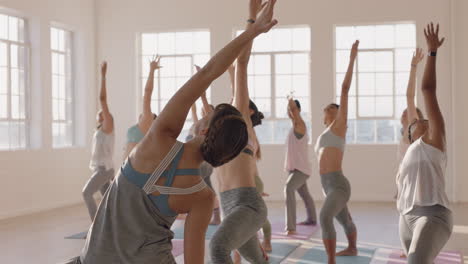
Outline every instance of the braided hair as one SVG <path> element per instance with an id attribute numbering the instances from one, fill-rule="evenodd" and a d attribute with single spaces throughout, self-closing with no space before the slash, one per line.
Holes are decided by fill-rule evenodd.
<path id="1" fill-rule="evenodd" d="M 209 124 L 208 131 L 203 142 L 200 147 L 201 152 L 204 160 L 214 167 L 218 167 L 234 159 L 245 147 L 248 141 L 248 135 L 247 126 L 240 112 L 234 107 L 228 104 L 220 104 L 214 109 L 213 116 Z"/>

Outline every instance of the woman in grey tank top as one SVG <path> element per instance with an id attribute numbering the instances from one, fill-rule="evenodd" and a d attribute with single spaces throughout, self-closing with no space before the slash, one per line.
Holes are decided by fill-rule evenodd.
<path id="1" fill-rule="evenodd" d="M 205 128 L 192 140 L 184 144 L 177 141 L 191 106 L 211 84 L 216 79 L 227 70 L 243 49 L 255 38 L 275 25 L 277 21 L 272 21 L 273 9 L 267 7 L 254 26 L 237 37 L 218 53 L 173 96 L 155 121 L 142 141 L 131 154 L 111 185 L 99 208 L 94 222 L 88 233 L 86 243 L 80 258 L 76 258 L 68 263 L 100 264 L 105 263 L 176 263 L 171 253 L 171 241 L 173 234 L 170 229 L 178 213 L 188 213 L 185 223 L 184 246 L 184 255 L 185 263 L 204 263 L 205 234 L 213 207 L 213 192 L 204 183 L 199 175 L 179 174 L 185 177 L 174 177 L 172 183 L 167 183 L 175 171 L 187 171 L 187 168 L 199 168 L 204 160 L 214 167 L 221 166 L 236 157 L 247 144 L 248 137 L 246 124 L 239 111 L 229 104 L 219 104 L 209 116 L 209 126 Z M 167 215 L 165 211 L 172 211 L 176 215 Z M 161 175 L 167 174 L 167 182 Z M 165 200 L 157 199 L 166 196 Z"/>

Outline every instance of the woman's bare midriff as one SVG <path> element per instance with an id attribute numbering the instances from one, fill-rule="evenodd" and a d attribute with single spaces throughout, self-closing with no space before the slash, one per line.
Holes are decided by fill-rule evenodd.
<path id="1" fill-rule="evenodd" d="M 235 159 L 228 163 L 215 170 L 215 174 L 218 180 L 219 192 L 222 192 L 242 187 L 255 187 L 255 180 L 256 162 L 255 158 L 248 154 L 241 152 Z"/>
<path id="2" fill-rule="evenodd" d="M 322 149 L 319 154 L 319 171 L 321 175 L 333 172 L 342 171 L 342 167 L 343 153 L 340 149 L 332 147 L 327 147 L 323 149 Z"/>

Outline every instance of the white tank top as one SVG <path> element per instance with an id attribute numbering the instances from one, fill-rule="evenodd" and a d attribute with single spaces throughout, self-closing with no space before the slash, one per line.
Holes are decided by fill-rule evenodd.
<path id="1" fill-rule="evenodd" d="M 114 148 L 115 136 L 114 132 L 108 134 L 104 133 L 101 129 L 97 129 L 94 134 L 93 138 L 92 149 L 92 154 L 89 167 L 92 169 L 96 169 L 97 167 L 104 166 L 106 170 L 113 169 L 113 160 Z"/>
<path id="2" fill-rule="evenodd" d="M 287 140 L 286 148 L 285 171 L 290 172 L 296 170 L 298 170 L 307 175 L 311 176 L 312 172 L 309 157 L 309 151 L 308 147 L 309 137 L 307 131 L 303 137 L 299 139 L 296 136 L 294 132 L 294 128 L 291 128 L 290 132 L 289 132 Z"/>
<path id="3" fill-rule="evenodd" d="M 445 192 L 445 172 L 447 164 L 447 157 L 446 153 L 426 143 L 420 138 L 410 145 L 402 162 L 396 179 L 398 188 L 397 208 L 400 214 L 406 214 L 412 210 L 414 206 L 424 206 L 441 205 L 449 209 L 449 203 L 448 198 Z"/>

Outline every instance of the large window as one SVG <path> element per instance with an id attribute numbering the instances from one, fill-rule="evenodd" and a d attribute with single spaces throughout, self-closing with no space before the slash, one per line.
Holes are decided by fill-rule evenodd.
<path id="1" fill-rule="evenodd" d="M 52 125 L 53 147 L 58 148 L 68 147 L 74 145 L 74 127 L 73 94 L 71 61 L 72 57 L 71 50 L 71 45 L 72 33 L 66 30 L 60 29 L 52 26 L 50 30 L 51 44 L 52 83 Z"/>
<path id="2" fill-rule="evenodd" d="M 264 123 L 256 128 L 258 135 L 259 141 L 264 144 L 284 144 L 288 133 L 292 125 L 287 115 L 287 96 L 291 94 L 300 101 L 302 110 L 302 116 L 310 130 L 310 57 L 311 39 L 310 28 L 306 27 L 288 27 L 272 29 L 269 33 L 259 36 L 254 42 L 251 58 L 248 71 L 249 77 L 249 91 L 251 99 L 256 103 L 260 111 L 264 112 L 265 118 Z M 238 35 L 243 31 L 238 31 Z"/>
<path id="3" fill-rule="evenodd" d="M 164 107 L 168 101 L 175 93 L 195 72 L 194 65 L 204 66 L 210 58 L 210 31 L 183 31 L 179 32 L 147 33 L 141 34 L 141 64 L 140 85 L 141 89 L 139 95 L 141 105 L 145 86 L 149 72 L 149 64 L 154 55 L 161 55 L 161 69 L 155 73 L 154 86 L 151 105 L 153 112 L 158 114 Z M 182 140 L 187 134 L 188 130 L 192 124 L 191 119 L 191 115 L 189 115 L 183 132 L 180 137 Z M 197 101 L 199 111 L 202 106 Z M 210 94 L 208 91 L 207 95 L 209 98 Z"/>
<path id="4" fill-rule="evenodd" d="M 414 24 L 387 24 L 383 25 L 349 26 L 336 26 L 336 100 L 339 104 L 341 89 L 341 84 L 344 78 L 349 61 L 350 48 L 356 39 L 360 40 L 359 52 L 354 73 L 353 82 L 349 95 L 349 118 L 347 138 L 348 143 L 367 144 L 391 144 L 396 143 L 401 135 L 400 117 L 406 106 L 406 89 L 409 77 L 412 55 L 416 45 L 416 28 Z"/>
<path id="5" fill-rule="evenodd" d="M 0 150 L 5 150 L 24 149 L 28 147 L 28 124 L 27 97 L 27 77 L 28 47 L 26 41 L 26 34 L 25 21 L 17 17 L 0 14 Z"/>

